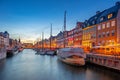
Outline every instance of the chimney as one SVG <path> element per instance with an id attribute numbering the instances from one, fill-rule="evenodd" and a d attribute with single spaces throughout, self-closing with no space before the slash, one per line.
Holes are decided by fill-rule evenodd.
<path id="1" fill-rule="evenodd" d="M 116 6 L 120 5 L 120 1 L 119 1 L 115 3 Z"/>
<path id="2" fill-rule="evenodd" d="M 100 12 L 101 11 L 96 11 L 96 14 L 99 14 Z"/>

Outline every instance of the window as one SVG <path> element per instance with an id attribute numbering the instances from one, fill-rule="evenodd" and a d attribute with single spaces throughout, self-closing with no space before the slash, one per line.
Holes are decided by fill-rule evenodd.
<path id="1" fill-rule="evenodd" d="M 96 31 L 96 27 L 95 25 L 93 30 Z"/>
<path id="2" fill-rule="evenodd" d="M 107 34 L 108 38 L 110 36 L 109 32 L 108 30 Z"/>
<path id="3" fill-rule="evenodd" d="M 105 24 L 102 24 L 102 29 L 105 29 Z"/>
<path id="4" fill-rule="evenodd" d="M 95 24 L 95 20 L 94 21 L 93 19 L 92 24 Z"/>
<path id="5" fill-rule="evenodd" d="M 103 32 L 103 37 L 105 37 L 105 32 Z"/>
<path id="6" fill-rule="evenodd" d="M 108 19 L 112 18 L 113 14 L 111 13 L 112 14 L 108 14 Z"/>
<path id="7" fill-rule="evenodd" d="M 100 22 L 104 20 L 104 17 L 101 17 L 100 20 Z"/>
<path id="8" fill-rule="evenodd" d="M 101 30 L 101 25 L 98 25 L 98 30 Z"/>
<path id="9" fill-rule="evenodd" d="M 94 38 L 93 35 L 91 35 L 91 39 Z"/>
<path id="10" fill-rule="evenodd" d="M 90 26 L 89 22 L 87 25 L 88 26 Z"/>
<path id="11" fill-rule="evenodd" d="M 97 16 L 94 18 L 97 19 Z"/>
<path id="12" fill-rule="evenodd" d="M 94 39 L 95 38 L 95 34 L 92 34 L 91 37 L 91 39 Z"/>
<path id="13" fill-rule="evenodd" d="M 98 38 L 101 38 L 101 35 L 99 33 Z"/>
<path id="14" fill-rule="evenodd" d="M 111 27 L 110 26 L 110 22 L 107 23 L 107 28 Z"/>
<path id="15" fill-rule="evenodd" d="M 111 24 L 111 26 L 115 26 L 115 21 L 112 21 Z"/>
<path id="16" fill-rule="evenodd" d="M 93 38 L 96 38 L 96 34 L 93 34 Z"/>
<path id="17" fill-rule="evenodd" d="M 107 48 L 105 49 L 109 51 L 111 49 Z"/>
<path id="18" fill-rule="evenodd" d="M 85 34 L 83 37 L 84 41 L 86 38 Z"/>
<path id="19" fill-rule="evenodd" d="M 84 29 L 86 26 L 87 25 L 83 25 Z"/>
<path id="20" fill-rule="evenodd" d="M 115 34 L 115 30 L 112 30 L 112 36 L 116 35 Z"/>

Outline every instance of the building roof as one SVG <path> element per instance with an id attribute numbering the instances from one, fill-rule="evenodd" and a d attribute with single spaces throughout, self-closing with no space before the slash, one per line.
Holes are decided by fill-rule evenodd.
<path id="1" fill-rule="evenodd" d="M 0 32 L 0 36 L 4 36 L 3 32 Z"/>
<path id="2" fill-rule="evenodd" d="M 118 11 L 120 8 L 120 2 L 116 2 L 116 5 L 101 12 L 99 11 L 97 11 L 95 15 L 91 17 L 87 20 L 86 19 L 83 25 L 83 28 L 85 28 L 89 26 L 90 26 L 101 23 L 101 22 L 105 22 L 105 21 L 113 19 L 117 17 Z M 112 14 L 112 17 L 108 19 L 108 15 L 111 14 Z M 103 18 L 103 20 L 101 20 L 99 19 Z"/>
<path id="3" fill-rule="evenodd" d="M 104 10 L 102 14 L 101 14 L 97 20 L 97 23 L 105 22 L 106 21 L 117 17 L 118 11 L 120 8 L 120 4 L 118 5 L 116 5 L 108 9 Z M 109 19 L 106 17 L 110 14 L 113 14 L 113 16 Z M 104 17 L 102 18 L 104 18 L 103 21 L 100 21 L 100 18 Z"/>
<path id="4" fill-rule="evenodd" d="M 63 32 L 61 30 L 57 35 L 57 37 L 62 36 L 63 36 Z"/>
<path id="5" fill-rule="evenodd" d="M 5 32 L 0 32 L 0 36 L 3 36 L 5 38 L 10 35 L 9 34 L 6 30 Z"/>

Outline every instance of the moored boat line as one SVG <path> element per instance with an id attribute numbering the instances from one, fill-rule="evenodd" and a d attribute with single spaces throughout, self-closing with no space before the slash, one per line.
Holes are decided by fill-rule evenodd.
<path id="1" fill-rule="evenodd" d="M 34 49 L 36 52 L 36 54 L 45 55 L 52 55 L 50 56 L 56 55 L 56 48 L 55 50 L 45 49 L 44 50 L 40 49 Z"/>
<path id="2" fill-rule="evenodd" d="M 8 36 L 10 36 L 8 32 L 6 31 L 4 32 L 0 32 L 0 59 L 1 59 L 5 58 L 9 56 L 13 56 L 13 55 L 18 53 L 18 51 L 22 51 L 24 49 L 20 48 L 23 46 L 22 45 L 20 38 L 19 40 L 15 39 L 12 39 Z"/>

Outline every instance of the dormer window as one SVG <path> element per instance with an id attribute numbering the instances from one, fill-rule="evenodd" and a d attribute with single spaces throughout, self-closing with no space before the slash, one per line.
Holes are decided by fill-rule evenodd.
<path id="1" fill-rule="evenodd" d="M 111 13 L 112 14 L 108 14 L 108 17 L 107 15 L 108 19 L 112 18 L 113 14 Z"/>
<path id="2" fill-rule="evenodd" d="M 104 17 L 101 17 L 100 20 L 100 22 L 104 20 Z"/>
<path id="3" fill-rule="evenodd" d="M 87 26 L 91 25 L 89 24 L 88 22 Z"/>
<path id="4" fill-rule="evenodd" d="M 93 19 L 92 24 L 95 24 L 95 20 L 94 21 Z"/>
<path id="5" fill-rule="evenodd" d="M 97 19 L 97 17 L 94 18 Z"/>
<path id="6" fill-rule="evenodd" d="M 84 23 L 83 27 L 85 28 L 86 27 Z"/>

